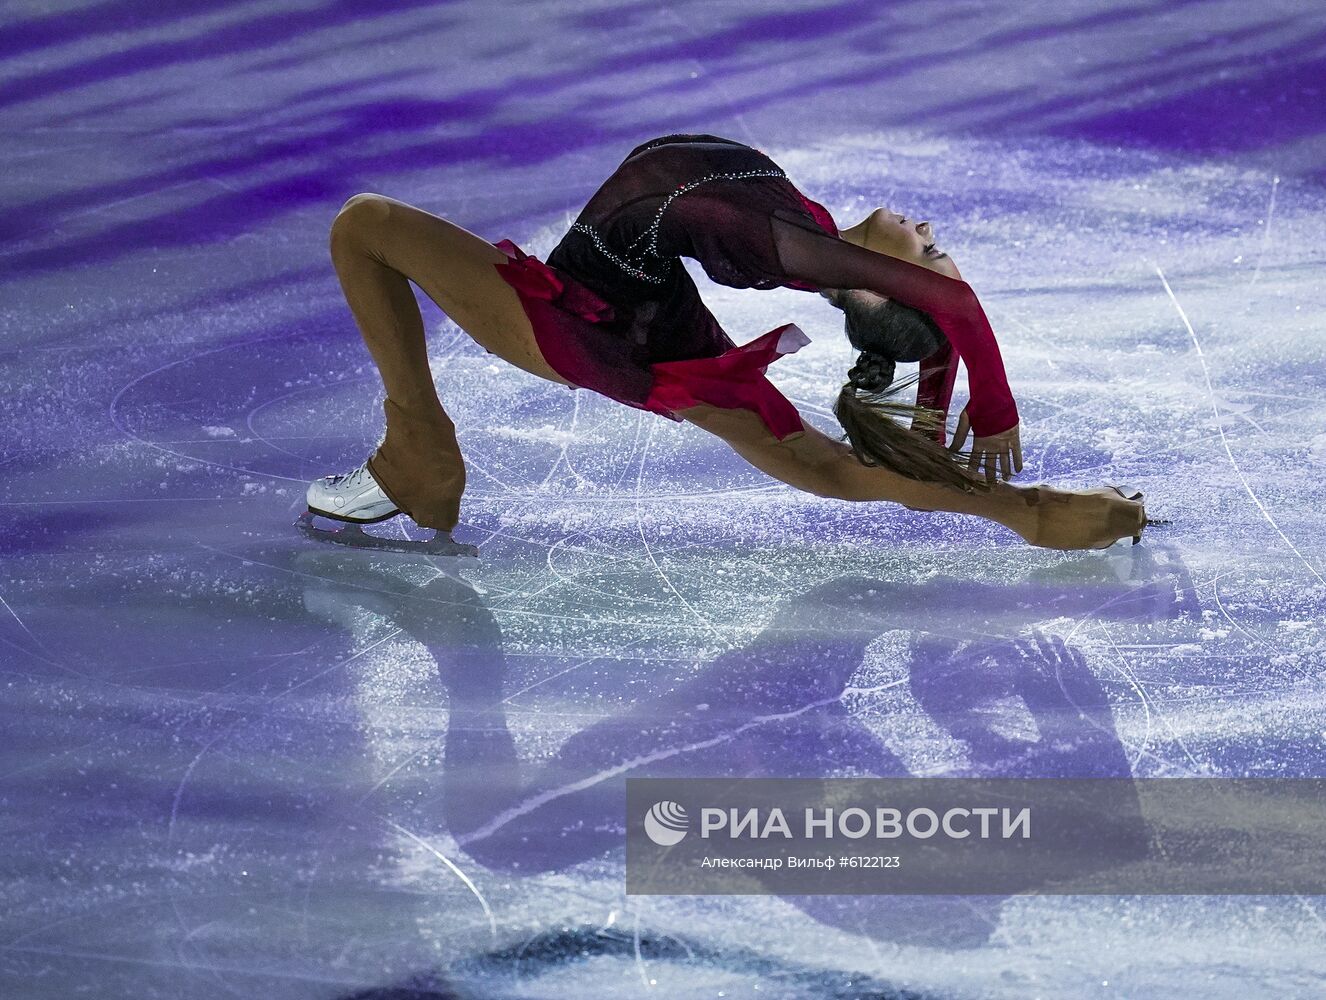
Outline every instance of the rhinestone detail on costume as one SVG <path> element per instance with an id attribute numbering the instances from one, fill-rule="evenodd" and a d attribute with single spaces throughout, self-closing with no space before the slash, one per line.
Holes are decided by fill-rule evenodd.
<path id="1" fill-rule="evenodd" d="M 674 199 L 706 183 L 716 180 L 735 180 L 755 178 L 787 178 L 781 169 L 715 173 L 681 184 L 666 197 L 659 207 L 649 227 L 634 241 L 623 255 L 609 249 L 602 237 L 593 227 L 579 222 L 572 224 L 571 229 L 588 236 L 598 251 L 627 273 L 641 280 L 662 285 L 667 279 L 667 273 L 653 275 L 648 268 L 648 258 L 662 259 L 657 247 L 658 234 L 664 214 Z M 642 242 L 647 243 L 641 251 L 632 253 Z M 670 273 L 671 261 L 664 266 Z"/>
<path id="2" fill-rule="evenodd" d="M 627 273 L 639 279 L 660 284 L 664 282 L 666 278 L 648 274 L 643 268 L 643 262 L 638 265 L 631 260 L 617 254 L 607 247 L 599 233 L 591 227 L 579 222 L 572 224 L 571 229 L 589 236 L 595 247 L 600 253 Z"/>

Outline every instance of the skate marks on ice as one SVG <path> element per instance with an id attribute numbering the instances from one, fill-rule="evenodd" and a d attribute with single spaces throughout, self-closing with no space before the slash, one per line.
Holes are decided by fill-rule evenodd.
<path id="1" fill-rule="evenodd" d="M 1261 515 L 1281 540 L 1316 581 L 1326 587 L 1326 580 L 1287 535 L 1252 487 L 1232 451 L 1211 380 L 1210 370 L 1197 335 L 1192 324 L 1161 269 L 1157 266 L 1155 270 L 1192 341 L 1199 362 L 1221 444 L 1232 468 L 1239 481 Z M 1261 258 L 1259 253 L 1257 268 L 1249 282 L 1250 288 L 1260 273 Z M 1267 226 L 1268 237 L 1270 216 L 1268 211 Z"/>
<path id="2" fill-rule="evenodd" d="M 374 740 L 378 777 L 364 805 L 407 828 L 465 872 L 506 928 L 515 922 L 511 885 L 527 900 L 564 901 L 570 884 L 601 904 L 609 920 L 530 938 L 531 965 L 505 951 L 477 953 L 488 975 L 548 976 L 565 967 L 562 943 L 583 943 L 594 960 L 577 973 L 629 976 L 632 958 L 659 981 L 686 981 L 682 972 L 652 954 L 650 942 L 667 941 L 706 954 L 696 924 L 720 931 L 732 955 L 748 947 L 772 962 L 798 956 L 820 939 L 829 955 L 843 953 L 842 933 L 885 950 L 863 967 L 884 979 L 909 967 L 916 982 L 934 980 L 908 957 L 970 949 L 975 968 L 999 969 L 1006 935 L 1043 937 L 1042 920 L 1096 935 L 1120 935 L 1118 920 L 1136 921 L 1156 935 L 1127 945 L 1139 956 L 1169 954 L 1165 929 L 1179 914 L 1163 901 L 1129 907 L 1098 900 L 1092 910 L 1048 899 L 837 897 L 752 898 L 714 909 L 695 901 L 628 903 L 625 928 L 612 904 L 620 879 L 620 782 L 635 775 L 943 774 L 1081 776 L 1247 772 L 1246 733 L 1221 734 L 1231 713 L 1249 715 L 1254 730 L 1266 727 L 1256 691 L 1223 710 L 1224 665 L 1193 657 L 1219 618 L 1211 607 L 1212 579 L 1192 575 L 1179 552 L 1141 546 L 1124 552 L 1048 561 L 1030 572 L 1002 559 L 989 584 L 940 574 L 922 583 L 848 575 L 826 579 L 802 595 L 788 591 L 758 636 L 716 656 L 681 660 L 642 620 L 616 609 L 615 646 L 578 640 L 571 655 L 555 639 L 565 608 L 544 605 L 545 627 L 530 632 L 524 621 L 534 610 L 505 585 L 487 577 L 477 601 L 442 580 L 451 596 L 403 610 L 404 592 L 365 617 L 355 595 L 364 594 L 357 570 L 324 565 L 308 581 L 341 596 L 320 599 L 368 638 L 399 627 L 420 656 L 393 656 L 413 666 L 411 703 L 448 706 L 430 740 L 410 748 Z M 455 878 L 424 849 L 401 849 L 400 882 L 442 888 Z M 1203 934 L 1219 934 L 1237 908 L 1218 901 L 1196 907 Z M 801 947 L 783 950 L 766 936 L 742 932 L 771 922 L 793 929 Z M 417 982 L 465 981 L 468 961 L 419 976 Z M 431 602 L 466 608 L 443 612 L 460 629 L 449 635 L 425 609 Z M 1178 678 L 1157 671 L 1157 645 L 1174 650 Z M 1273 908 L 1278 925 L 1309 919 L 1290 902 Z M 811 919 L 799 923 L 767 908 L 776 901 Z M 648 568 L 617 565 L 616 573 L 647 578 Z M 372 719 L 390 711 L 374 708 L 368 692 L 363 707 Z M 796 575 L 764 555 L 773 574 Z M 632 945 L 594 943 L 630 934 Z M 1021 957 L 1030 966 L 1050 959 L 1037 953 Z M 1258 648 L 1255 631 L 1241 648 Z M 332 583 L 345 571 L 349 589 Z"/>
<path id="3" fill-rule="evenodd" d="M 369 582 L 384 576 L 319 553 L 299 559 L 319 613 L 344 626 L 364 628 L 364 611 L 380 619 L 373 632 L 408 637 L 436 668 L 437 695 L 427 695 L 422 672 L 415 675 L 419 698 L 447 703 L 440 759 L 435 746 L 382 758 L 383 775 L 362 798 L 384 816 L 406 805 L 400 824 L 457 865 L 467 859 L 489 873 L 528 879 L 619 856 L 624 834 L 620 814 L 625 778 L 702 775 L 781 776 L 949 774 L 992 776 L 1097 777 L 1132 774 L 1106 690 L 1080 650 L 1035 626 L 1038 620 L 1095 617 L 1136 627 L 1180 620 L 1194 613 L 1192 584 L 1180 560 L 1137 549 L 1117 567 L 1083 559 L 1068 574 L 1034 574 L 1016 589 L 942 577 L 920 586 L 858 576 L 833 578 L 782 602 L 761 634 L 681 675 L 656 678 L 652 691 L 573 731 L 530 765 L 517 747 L 532 716 L 546 718 L 566 708 L 546 687 L 530 700 L 529 653 L 505 639 L 499 620 L 510 616 L 459 578 L 437 576 L 413 591 Z M 999 899 L 787 898 L 822 923 L 897 943 L 977 946 L 998 924 Z M 894 738 L 909 762 L 880 735 L 894 726 L 916 729 L 914 717 L 868 710 L 881 693 L 910 690 L 912 703 L 962 760 L 924 760 L 924 751 Z M 904 643 L 891 680 L 866 686 L 857 683 L 869 648 L 885 634 Z M 602 653 L 595 666 L 625 681 L 637 675 L 646 644 L 638 642 L 629 657 Z M 928 632 L 914 631 L 920 612 L 927 613 Z M 481 893 L 485 880 L 469 870 Z M 1031 723 L 1020 733 L 1018 714 Z"/>
<path id="4" fill-rule="evenodd" d="M 8 788 L 53 827 L 15 856 L 30 873 L 10 884 L 11 960 L 79 951 L 151 962 L 222 996 L 244 991 L 264 969 L 314 981 L 334 969 L 379 970 L 386 937 L 397 969 L 433 967 L 437 941 L 468 956 L 494 948 L 486 908 L 450 867 L 390 824 L 419 837 L 469 878 L 505 936 L 563 919 L 592 928 L 613 909 L 645 968 L 659 935 L 769 953 L 771 926 L 804 943 L 801 954 L 857 955 L 879 943 L 878 969 L 908 964 L 891 946 L 911 941 L 924 950 L 910 981 L 941 980 L 950 940 L 971 969 L 996 969 L 1011 939 L 1052 985 L 1067 956 L 1079 970 L 1160 956 L 1157 996 L 1197 973 L 1160 943 L 1197 924 L 1215 981 L 1267 982 L 1320 923 L 1299 904 L 1301 923 L 1226 903 L 1074 910 L 1069 903 L 990 901 L 978 911 L 887 914 L 881 900 L 821 912 L 815 900 L 744 901 L 732 910 L 659 902 L 622 919 L 613 847 L 574 827 L 530 855 L 552 867 L 523 877 L 517 832 L 542 818 L 573 825 L 562 805 L 634 772 L 733 751 L 732 767 L 789 764 L 784 745 L 824 746 L 827 762 L 916 773 L 1005 773 L 1128 765 L 1136 774 L 1297 774 L 1321 767 L 1322 593 L 1239 483 L 1211 411 L 1214 394 L 1229 450 L 1284 534 L 1312 563 L 1320 447 L 1302 461 L 1322 412 L 1316 333 L 1323 312 L 1313 255 L 1321 207 L 1299 183 L 1281 185 L 1267 252 L 1267 178 L 1210 165 L 1189 168 L 1067 147 L 896 144 L 876 135 L 779 158 L 838 214 L 886 200 L 928 208 L 983 296 L 1018 384 L 1030 445 L 1026 478 L 1091 486 L 1110 476 L 1142 486 L 1193 580 L 1182 586 L 1113 553 L 1071 560 L 1011 547 L 1008 533 L 958 518 L 806 498 L 755 476 L 697 433 L 501 369 L 457 342 L 446 322 L 429 334 L 442 397 L 454 408 L 474 477 L 462 529 L 494 556 L 474 578 L 501 640 L 464 594 L 421 590 L 440 568 L 385 554 L 311 550 L 289 527 L 309 478 L 359 464 L 380 431 L 375 382 L 344 308 L 316 312 L 290 337 L 266 323 L 285 295 L 259 293 L 192 326 L 207 342 L 179 344 L 177 325 L 111 324 L 87 392 L 72 453 L 34 407 L 11 410 L 25 453 L 10 465 L 10 617 L 0 634 L 24 669 L 44 680 L 5 730 L 23 748 Z M 735 339 L 794 318 L 817 340 L 774 378 L 828 431 L 827 401 L 848 360 L 839 321 L 814 298 L 703 288 Z M 863 602 L 888 600 L 874 640 L 829 635 L 831 683 L 817 673 L 802 693 L 779 681 L 818 640 L 750 642 L 829 576 L 868 567 Z M 503 648 L 500 694 L 481 675 L 454 708 L 427 620 L 459 613 L 478 662 Z M 762 680 L 768 699 L 698 708 L 672 733 L 638 713 L 678 710 L 673 693 L 721 674 L 724 655 Z M 1199 337 L 1211 384 L 1154 273 L 1139 263 L 1143 247 L 1162 264 Z M 454 833 L 439 778 L 453 728 L 461 757 Z M 58 804 L 78 800 L 102 824 L 94 853 L 83 820 Z M 1136 557 L 1166 559 L 1150 531 Z M 335 290 L 305 285 L 295 306 Z M 490 768 L 495 803 L 476 795 Z M 302 565 L 304 553 L 344 563 Z"/>

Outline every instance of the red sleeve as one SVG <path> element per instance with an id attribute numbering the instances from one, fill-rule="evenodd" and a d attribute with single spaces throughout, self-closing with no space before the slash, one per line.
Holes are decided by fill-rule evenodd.
<path id="1" fill-rule="evenodd" d="M 813 231 L 774 210 L 772 224 L 779 258 L 789 275 L 804 283 L 797 287 L 866 289 L 930 314 L 945 335 L 952 349 L 942 348 L 922 363 L 923 377 L 917 400 L 946 414 L 956 371 L 955 351 L 967 366 L 970 398 L 967 410 L 974 434 L 987 437 L 1009 429 L 1018 422 L 1017 409 L 1008 383 L 995 335 L 974 291 L 967 283 L 910 262 L 861 247 L 817 229 Z"/>
<path id="2" fill-rule="evenodd" d="M 930 314 L 949 342 L 921 363 L 922 380 L 918 390 L 918 402 L 947 414 L 956 374 L 957 357 L 961 357 L 967 370 L 970 399 L 967 409 L 973 434 L 984 437 L 1003 432 L 1018 423 L 1018 413 L 1008 382 L 996 338 L 976 294 L 967 283 L 897 258 L 865 251 L 885 263 L 872 269 L 873 286 L 869 289 Z"/>
<path id="3" fill-rule="evenodd" d="M 918 386 L 917 404 L 939 410 L 947 416 L 956 375 L 957 358 L 961 357 L 967 370 L 970 399 L 967 409 L 973 435 L 984 437 L 1005 431 L 1017 424 L 1019 418 L 994 333 L 975 294 L 965 282 L 937 275 L 942 280 L 962 287 L 949 303 L 930 298 L 927 305 L 905 302 L 930 314 L 950 341 L 921 362 L 921 380 Z"/>
<path id="4" fill-rule="evenodd" d="M 956 376 L 958 358 L 951 345 L 946 339 L 935 352 L 921 361 L 916 401 L 918 406 L 936 410 L 947 416 Z M 942 423 L 936 436 L 940 444 L 946 443 L 946 432 Z"/>

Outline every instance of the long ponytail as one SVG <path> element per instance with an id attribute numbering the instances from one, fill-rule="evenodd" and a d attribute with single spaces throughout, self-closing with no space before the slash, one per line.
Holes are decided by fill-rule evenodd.
<path id="1" fill-rule="evenodd" d="M 955 486 L 968 493 L 988 489 L 986 481 L 973 475 L 960 460 L 966 457 L 947 448 L 935 438 L 942 427 L 942 417 L 938 411 L 905 403 L 895 397 L 903 390 L 915 384 L 920 376 L 914 374 L 896 382 L 892 381 L 894 362 L 889 358 L 866 351 L 861 353 L 838 397 L 833 409 L 858 460 L 866 465 L 883 467 L 906 478 Z M 908 420 L 910 426 L 899 423 L 900 419 Z"/>

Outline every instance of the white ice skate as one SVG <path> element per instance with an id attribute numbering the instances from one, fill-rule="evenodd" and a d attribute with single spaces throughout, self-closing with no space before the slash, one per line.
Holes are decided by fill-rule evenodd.
<path id="1" fill-rule="evenodd" d="M 367 461 L 351 473 L 328 476 L 314 481 L 308 487 L 306 496 L 309 512 L 336 520 L 355 523 L 376 523 L 402 513 L 387 496 L 373 477 Z"/>
<path id="2" fill-rule="evenodd" d="M 307 536 L 316 540 L 357 547 L 416 554 L 478 557 L 477 546 L 454 542 L 449 532 L 438 530 L 428 539 L 394 538 L 368 534 L 360 525 L 382 522 L 403 513 L 387 496 L 365 463 L 350 473 L 324 477 L 310 483 L 306 495 L 308 510 L 296 519 L 295 526 Z M 343 523 L 341 528 L 323 528 L 314 521 L 315 516 Z"/>

